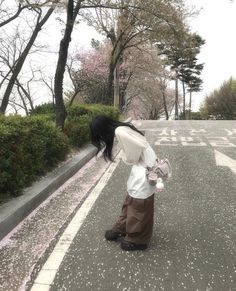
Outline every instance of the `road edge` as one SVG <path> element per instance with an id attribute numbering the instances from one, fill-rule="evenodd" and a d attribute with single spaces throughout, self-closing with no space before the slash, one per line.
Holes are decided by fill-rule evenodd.
<path id="1" fill-rule="evenodd" d="M 0 241 L 17 225 L 26 217 L 46 199 L 56 190 L 63 184 L 88 162 L 90 159 L 94 157 L 96 153 L 96 149 L 93 145 L 89 144 L 77 155 L 72 158 L 52 172 L 47 174 L 47 176 L 36 182 L 32 184 L 32 186 L 25 189 L 22 195 L 11 200 L 0 207 Z"/>

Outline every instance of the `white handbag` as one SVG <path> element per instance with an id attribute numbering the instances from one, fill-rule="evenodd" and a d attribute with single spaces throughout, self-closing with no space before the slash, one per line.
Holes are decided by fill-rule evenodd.
<path id="1" fill-rule="evenodd" d="M 157 159 L 155 164 L 151 167 L 146 166 L 146 173 L 147 179 L 150 184 L 150 185 L 154 186 L 158 184 L 159 184 L 159 188 L 161 188 L 163 184 L 163 189 L 164 187 L 163 183 L 162 185 L 162 180 L 165 180 L 171 177 L 172 173 L 172 169 L 169 160 L 165 158 L 166 159 Z"/>

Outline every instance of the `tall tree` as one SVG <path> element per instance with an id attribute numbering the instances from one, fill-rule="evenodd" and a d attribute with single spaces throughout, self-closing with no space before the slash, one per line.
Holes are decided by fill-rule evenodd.
<path id="1" fill-rule="evenodd" d="M 105 35 L 110 41 L 112 48 L 110 54 L 109 67 L 109 71 L 107 85 L 107 99 L 114 100 L 114 105 L 119 107 L 119 76 L 120 78 L 119 68 L 122 62 L 122 58 L 124 50 L 131 46 L 131 42 L 135 37 L 137 32 L 134 31 L 134 18 L 130 16 L 128 8 L 131 1 L 129 0 L 124 3 L 124 1 L 120 1 L 121 7 L 118 9 L 108 10 L 100 7 L 96 9 L 96 14 L 94 15 L 92 11 L 88 11 L 88 10 L 83 13 L 83 17 L 87 20 L 88 24 L 93 26 L 99 32 Z M 114 99 L 114 88 L 116 92 Z M 113 85 L 115 77 L 116 83 Z"/>
<path id="2" fill-rule="evenodd" d="M 214 90 L 212 93 L 207 96 L 206 96 L 204 104 L 201 109 L 201 113 L 203 111 L 208 114 L 208 118 L 213 117 L 216 119 L 220 119 L 235 120 L 236 118 L 236 80 L 232 78 L 230 78 L 230 79 L 224 82 L 219 88 Z"/>
<path id="3" fill-rule="evenodd" d="M 66 26 L 63 37 L 60 43 L 59 53 L 58 58 L 54 82 L 55 101 L 56 115 L 56 124 L 63 129 L 66 116 L 66 110 L 64 105 L 63 96 L 63 79 L 67 61 L 69 44 L 71 40 L 71 36 L 73 29 L 76 17 L 81 7 L 81 3 L 84 1 L 78 1 L 76 5 L 74 0 L 68 0 L 67 5 L 67 15 Z"/>
<path id="4" fill-rule="evenodd" d="M 67 65 L 67 69 L 70 76 L 72 82 L 73 88 L 69 93 L 70 97 L 70 105 L 76 97 L 80 97 L 83 102 L 90 103 L 98 103 L 107 104 L 111 105 L 109 100 L 106 99 L 106 95 L 108 70 L 108 55 L 107 51 L 111 48 L 104 44 L 99 47 L 95 49 L 91 49 L 86 51 L 78 52 L 74 56 L 70 56 L 70 65 L 71 66 Z M 72 66 L 74 61 L 78 65 Z"/>
<path id="5" fill-rule="evenodd" d="M 103 9 L 97 10 L 95 15 L 88 11 L 85 15 L 89 24 L 94 26 L 99 31 L 106 35 L 111 42 L 113 48 L 111 52 L 109 69 L 108 86 L 108 97 L 113 98 L 113 90 L 114 78 L 117 74 L 117 70 L 122 61 L 125 51 L 133 47 L 138 47 L 147 42 L 168 41 L 171 35 L 173 35 L 177 26 L 183 25 L 182 20 L 180 17 L 180 10 L 183 9 L 183 4 L 181 8 L 182 1 L 174 0 L 167 1 L 157 0 L 151 0 L 143 1 L 137 0 L 133 1 L 130 0 L 126 1 L 121 1 L 121 7 L 115 14 L 111 11 L 110 13 Z M 116 105 L 121 102 L 114 101 Z"/>
<path id="6" fill-rule="evenodd" d="M 156 47 L 147 45 L 140 51 L 135 50 L 134 55 L 136 55 L 136 64 L 133 70 L 133 74 L 131 80 L 128 85 L 127 92 L 127 110 L 132 113 L 132 107 L 137 107 L 135 110 L 139 117 L 147 119 L 158 119 L 164 115 L 166 119 L 169 119 L 169 111 L 171 110 L 173 101 L 173 91 L 168 86 L 170 78 L 170 74 L 165 68 L 160 57 L 159 56 Z"/>
<path id="7" fill-rule="evenodd" d="M 166 63 L 174 72 L 174 77 L 176 85 L 175 113 L 175 118 L 178 119 L 179 98 L 178 97 L 178 80 L 182 81 L 183 95 L 183 115 L 185 119 L 186 101 L 186 90 L 190 91 L 190 98 L 192 93 L 200 90 L 202 82 L 199 76 L 203 68 L 203 64 L 198 63 L 197 55 L 199 54 L 201 47 L 205 42 L 198 34 L 189 32 L 189 29 L 184 28 L 176 34 L 176 38 L 171 41 L 167 46 L 162 44 L 158 46 L 160 50 L 161 54 L 166 55 Z M 191 109 L 188 111 L 191 112 Z"/>
<path id="8" fill-rule="evenodd" d="M 190 93 L 189 100 L 188 119 L 191 119 L 192 92 L 198 92 L 201 90 L 201 86 L 203 82 L 200 76 L 204 66 L 203 64 L 199 64 L 198 61 L 197 56 L 200 52 L 201 47 L 206 43 L 198 34 L 194 33 L 195 34 L 190 34 L 190 37 L 186 46 L 182 53 L 182 58 L 179 59 L 179 78 L 182 82 L 183 90 L 183 114 L 184 120 L 186 117 L 185 111 L 186 109 L 186 90 Z"/>
<path id="9" fill-rule="evenodd" d="M 56 69 L 54 86 L 55 96 L 56 120 L 57 126 L 63 129 L 66 116 L 67 115 L 63 99 L 63 82 L 66 65 L 67 60 L 68 56 L 69 45 L 71 40 L 71 36 L 75 25 L 77 16 L 81 9 L 87 9 L 99 7 L 107 8 L 105 9 L 116 7 L 112 1 L 92 0 L 94 1 L 76 0 L 68 0 L 66 4 L 67 16 L 66 25 L 63 37 L 60 43 L 59 53 L 58 58 Z"/>

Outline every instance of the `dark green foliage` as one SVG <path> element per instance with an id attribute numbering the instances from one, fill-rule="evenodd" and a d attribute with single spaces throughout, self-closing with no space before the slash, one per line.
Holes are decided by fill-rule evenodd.
<path id="1" fill-rule="evenodd" d="M 191 112 L 191 119 L 194 120 L 203 120 L 204 118 L 201 113 L 202 112 Z M 181 113 L 179 119 L 181 120 L 186 119 L 183 114 L 184 113 Z M 189 110 L 186 110 L 185 113 L 187 117 L 189 114 Z"/>
<path id="2" fill-rule="evenodd" d="M 2 116 L 0 119 L 0 181 L 0 197 L 6 194 L 15 195 L 19 194 L 23 187 L 30 185 L 33 180 L 39 175 L 43 174 L 54 167 L 59 161 L 64 160 L 69 149 L 68 138 L 55 127 L 54 123 L 41 116 L 33 117 L 26 117 L 14 116 L 6 117 Z"/>
<path id="3" fill-rule="evenodd" d="M 199 34 L 186 32 L 187 33 L 181 37 L 176 44 L 176 39 L 174 42 L 169 48 L 162 48 L 162 53 L 166 54 L 167 58 L 167 63 L 176 73 L 178 78 L 185 84 L 188 89 L 188 91 L 197 92 L 201 90 L 202 81 L 200 77 L 202 71 L 204 66 L 203 64 L 198 64 L 197 56 L 200 52 L 201 47 L 205 44 L 205 40 L 202 39 Z"/>
<path id="4" fill-rule="evenodd" d="M 89 141 L 89 124 L 94 117 L 101 114 L 109 116 L 114 119 L 119 119 L 119 110 L 113 107 L 99 104 L 77 104 L 70 106 L 67 110 L 68 114 L 64 130 L 65 133 L 69 138 L 73 146 L 81 146 Z"/>
<path id="5" fill-rule="evenodd" d="M 80 115 L 82 116 L 71 118 L 66 120 L 64 131 L 67 136 L 68 136 L 70 141 L 72 145 L 76 147 L 80 147 L 81 146 L 89 141 L 89 124 L 92 119 L 91 116 L 87 115 Z"/>
<path id="6" fill-rule="evenodd" d="M 57 128 L 52 120 L 54 114 L 52 104 L 44 104 L 35 108 L 30 117 L 12 116 L 0 116 L 0 203 L 5 197 L 18 195 L 24 187 L 28 186 L 40 175 L 44 174 L 58 164 L 58 162 L 64 159 L 69 150 L 69 143 L 77 147 L 83 145 L 89 141 L 89 124 L 93 117 L 99 114 L 107 115 L 115 119 L 119 119 L 119 111 L 113 107 L 97 104 L 93 105 L 79 104 L 67 108 L 68 112 L 65 128 L 63 133 Z"/>
<path id="7" fill-rule="evenodd" d="M 205 102 L 205 103 L 202 108 L 207 114 L 207 118 L 210 119 L 216 119 L 235 120 L 236 118 L 236 81 L 232 78 L 230 78 L 230 79 L 222 84 L 219 88 L 219 89 L 214 90 L 211 94 L 206 97 Z"/>
<path id="8" fill-rule="evenodd" d="M 30 111 L 30 115 L 32 116 L 33 115 L 47 115 L 51 120 L 55 120 L 56 113 L 55 112 L 55 105 L 52 103 L 42 103 L 44 104 L 36 105 L 34 109 Z"/>
<path id="9" fill-rule="evenodd" d="M 93 104 L 89 105 L 86 105 L 86 109 L 87 107 L 89 111 L 88 114 L 92 116 L 93 118 L 101 114 L 106 115 L 114 119 L 118 119 L 119 117 L 119 109 L 115 108 L 112 106 L 103 105 L 99 104 Z"/>
<path id="10" fill-rule="evenodd" d="M 78 104 L 74 104 L 76 105 L 72 105 L 67 108 L 67 119 L 69 120 L 80 117 L 80 116 L 85 115 L 89 113 L 88 105 Z"/>

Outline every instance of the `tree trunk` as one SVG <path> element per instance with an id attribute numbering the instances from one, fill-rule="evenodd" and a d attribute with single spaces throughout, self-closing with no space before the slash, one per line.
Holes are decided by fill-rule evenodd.
<path id="1" fill-rule="evenodd" d="M 164 91 L 162 93 L 163 98 L 163 102 L 165 114 L 166 116 L 166 120 L 169 120 L 169 115 L 166 101 L 166 97 Z"/>
<path id="2" fill-rule="evenodd" d="M 0 113 L 4 114 L 8 105 L 11 92 L 18 76 L 23 66 L 27 56 L 37 37 L 42 27 L 48 19 L 52 13 L 54 9 L 55 8 L 50 8 L 40 22 L 41 15 L 41 11 L 37 19 L 37 23 L 31 36 L 29 41 L 21 55 L 12 71 L 12 75 L 10 79 L 9 80 L 7 87 L 3 96 L 2 103 L 0 109 Z"/>
<path id="3" fill-rule="evenodd" d="M 24 97 L 21 92 L 20 89 L 20 87 L 18 83 L 17 90 L 23 104 L 24 109 L 27 116 L 29 115 L 29 113 L 26 102 L 25 101 Z"/>
<path id="4" fill-rule="evenodd" d="M 179 101 L 178 98 L 178 79 L 176 75 L 175 84 L 175 120 L 178 120 L 179 119 L 178 108 Z"/>
<path id="5" fill-rule="evenodd" d="M 191 117 L 191 111 L 192 97 L 192 92 L 190 89 L 190 96 L 189 103 L 189 107 L 188 118 L 190 121 Z"/>
<path id="6" fill-rule="evenodd" d="M 127 11 L 121 8 L 119 12 L 119 16 L 117 22 L 117 30 L 116 34 L 114 29 L 110 30 L 107 36 L 111 41 L 112 45 L 112 49 L 110 61 L 109 70 L 108 83 L 107 98 L 111 99 L 113 102 L 114 107 L 119 108 L 120 108 L 121 104 L 120 95 L 120 81 L 119 83 L 120 75 L 120 70 L 119 70 L 122 58 L 122 54 L 124 49 L 123 42 L 124 33 L 122 25 L 123 25 L 123 18 L 129 17 L 127 15 Z M 124 0 L 121 0 L 121 6 L 124 6 Z"/>
<path id="7" fill-rule="evenodd" d="M 186 98 L 185 89 L 184 82 L 182 82 L 183 94 L 183 118 L 185 121 L 186 117 L 186 113 L 185 115 L 186 107 L 186 100 L 185 96 Z"/>
<path id="8" fill-rule="evenodd" d="M 68 0 L 67 9 L 67 16 L 66 27 L 63 38 L 60 43 L 59 53 L 56 70 L 54 84 L 55 100 L 56 118 L 56 122 L 57 126 L 63 129 L 67 113 L 65 107 L 63 97 L 63 84 L 64 74 L 66 66 L 68 54 L 69 45 L 71 40 L 71 36 L 73 29 L 76 17 L 79 11 L 80 7 L 80 0 L 74 10 L 74 0 Z"/>
<path id="9" fill-rule="evenodd" d="M 29 102 L 30 108 L 32 111 L 34 108 L 33 101 L 30 94 L 30 91 L 27 91 L 24 87 L 20 82 L 18 79 L 16 81 L 17 87 L 19 94 L 23 99 L 23 97 L 20 92 L 20 88 L 21 89 L 25 96 L 25 98 L 27 98 Z"/>
<path id="10" fill-rule="evenodd" d="M 109 101 L 113 101 L 114 95 L 114 91 L 113 87 L 114 88 L 113 84 L 114 80 L 114 66 L 112 60 L 109 66 L 109 71 L 107 87 L 107 91 L 106 98 L 109 102 L 110 104 L 111 102 Z"/>
<path id="11" fill-rule="evenodd" d="M 120 108 L 120 90 L 119 85 L 120 87 L 119 80 L 119 60 L 116 65 L 114 77 L 114 107 L 119 108 Z"/>
<path id="12" fill-rule="evenodd" d="M 76 97 L 78 93 L 79 92 L 74 92 L 74 93 L 71 98 L 69 104 L 69 106 L 72 106 L 75 98 L 76 98 Z"/>

